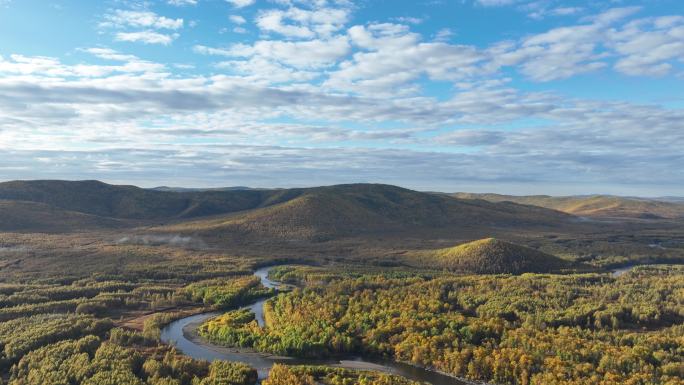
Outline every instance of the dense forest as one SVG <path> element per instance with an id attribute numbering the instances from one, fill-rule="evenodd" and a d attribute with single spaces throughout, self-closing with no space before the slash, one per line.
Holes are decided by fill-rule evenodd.
<path id="1" fill-rule="evenodd" d="M 496 276 L 456 276 L 442 273 L 418 275 L 379 272 L 371 273 L 353 268 L 343 274 L 336 270 L 306 267 L 275 269 L 272 274 L 279 279 L 305 286 L 266 302 L 265 311 L 266 328 L 259 328 L 249 312 L 234 311 L 208 321 L 199 330 L 205 337 L 227 345 L 254 347 L 259 350 L 288 355 L 309 356 L 357 354 L 373 354 L 432 368 L 461 377 L 501 384 L 669 384 L 681 384 L 684 379 L 684 269 L 680 267 L 643 267 L 616 279 L 605 274 Z"/>
<path id="2" fill-rule="evenodd" d="M 51 265 L 51 269 L 37 268 L 32 264 L 24 264 L 20 270 L 3 269 L 0 273 L 0 383 L 11 385 L 254 385 L 257 381 L 257 372 L 246 364 L 223 361 L 209 362 L 190 358 L 160 341 L 161 328 L 172 321 L 196 312 L 235 308 L 260 298 L 275 295 L 273 289 L 265 288 L 252 273 L 259 265 L 279 261 L 271 259 L 233 257 L 218 253 L 207 254 L 189 250 L 141 245 L 117 245 L 113 252 L 101 247 L 97 253 L 80 256 L 78 252 L 63 253 L 55 249 L 68 241 L 47 236 L 46 241 L 54 248 L 48 253 L 34 255 L 35 262 Z M 383 385 L 387 384 L 412 385 L 411 381 L 398 377 L 372 372 L 316 367 L 276 367 L 270 380 L 272 384 L 310 384 L 314 381 L 328 385 Z M 18 265 L 11 252 L 1 256 L 6 262 L 5 267 Z"/>
<path id="3" fill-rule="evenodd" d="M 33 242 L 53 249 L 21 260 L 8 252 L 0 286 L 0 366 L 5 384 L 129 384 L 202 385 L 219 384 L 252 385 L 256 379 L 253 369 L 237 363 L 196 361 L 160 342 L 160 329 L 171 321 L 193 313 L 223 309 L 227 312 L 202 325 L 198 332 L 217 343 L 294 356 L 368 355 L 389 358 L 492 384 L 667 384 L 682 384 L 684 376 L 684 267 L 640 267 L 618 278 L 606 273 L 567 274 L 469 275 L 409 267 L 354 264 L 299 265 L 291 258 L 235 257 L 213 250 L 197 250 L 138 244 L 98 245 L 94 252 L 80 253 L 67 239 L 47 235 Z M 275 366 L 267 383 L 300 385 L 411 384 L 409 380 L 384 374 L 324 367 Z M 258 267 L 276 263 L 286 264 L 272 269 L 270 278 L 295 285 L 295 290 L 277 293 L 262 286 L 253 273 Z M 266 328 L 260 328 L 251 312 L 238 307 L 269 296 L 264 309 Z"/>

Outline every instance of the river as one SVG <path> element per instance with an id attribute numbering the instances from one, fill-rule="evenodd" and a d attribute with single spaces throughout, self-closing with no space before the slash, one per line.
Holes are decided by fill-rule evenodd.
<path id="1" fill-rule="evenodd" d="M 275 356 L 256 352 L 250 349 L 230 348 L 215 345 L 197 335 L 196 330 L 204 321 L 222 313 L 216 312 L 193 315 L 173 322 L 162 330 L 161 338 L 163 342 L 175 345 L 180 351 L 191 357 L 210 361 L 217 360 L 237 361 L 246 363 L 256 369 L 260 379 L 265 378 L 274 363 L 317 365 L 327 365 L 351 369 L 374 370 L 402 376 L 412 380 L 426 382 L 436 385 L 467 385 L 468 383 L 444 374 L 410 365 L 389 360 L 383 360 L 364 357 L 351 357 L 344 359 L 317 360 Z M 268 273 L 271 267 L 259 268 L 255 273 L 260 279 L 264 286 L 277 289 L 281 287 L 280 283 L 268 279 Z M 244 307 L 253 311 L 260 326 L 264 327 L 263 304 L 268 299 L 262 299 Z"/>
<path id="2" fill-rule="evenodd" d="M 611 271 L 611 276 L 616 278 L 624 275 L 629 272 L 635 267 L 638 265 L 630 265 L 624 267 L 618 268 Z"/>

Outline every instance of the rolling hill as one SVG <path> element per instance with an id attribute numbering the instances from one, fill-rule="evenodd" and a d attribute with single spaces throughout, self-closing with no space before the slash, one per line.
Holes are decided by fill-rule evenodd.
<path id="1" fill-rule="evenodd" d="M 18 230 L 57 231 L 61 222 L 64 230 L 132 226 L 154 226 L 153 231 L 197 234 L 211 238 L 224 238 L 260 240 L 319 241 L 359 235 L 418 234 L 428 236 L 432 233 L 453 234 L 465 229 L 483 229 L 483 235 L 495 228 L 557 228 L 573 223 L 575 217 L 558 211 L 508 202 L 493 203 L 483 200 L 461 199 L 441 194 L 425 193 L 383 184 L 354 184 L 309 188 L 258 190 L 161 191 L 130 186 L 118 186 L 95 181 L 16 181 L 0 183 L 0 200 L 6 201 L 7 213 L 12 208 L 12 214 L 0 219 L 0 227 L 6 231 Z M 28 213 L 23 219 L 20 213 L 23 209 Z M 9 220 L 17 217 L 25 220 Z"/>
<path id="2" fill-rule="evenodd" d="M 264 207 L 244 212 L 157 228 L 158 231 L 177 232 L 188 232 L 214 236 L 228 233 L 287 239 L 320 240 L 343 236 L 367 234 L 409 233 L 418 231 L 455 230 L 464 228 L 525 227 L 545 226 L 553 228 L 572 222 L 573 216 L 556 211 L 538 207 L 521 205 L 509 202 L 495 203 L 479 200 L 464 200 L 441 195 L 419 192 L 388 185 L 368 184 L 351 184 L 316 188 L 283 190 L 271 196 Z"/>
<path id="3" fill-rule="evenodd" d="M 411 265 L 419 266 L 427 266 L 459 272 L 482 274 L 498 274 L 502 273 L 519 274 L 529 272 L 543 273 L 559 271 L 569 267 L 569 263 L 557 257 L 540 251 L 516 244 L 492 238 L 488 238 L 470 242 L 453 247 L 435 250 L 431 250 L 409 253 L 406 262 Z"/>
<path id="4" fill-rule="evenodd" d="M 0 231 L 35 232 L 53 233 L 99 229 L 130 227 L 132 223 L 125 221 L 108 218 L 61 209 L 41 203 L 17 201 L 0 200 Z"/>
<path id="5" fill-rule="evenodd" d="M 516 196 L 492 194 L 456 193 L 451 196 L 461 199 L 479 199 L 494 202 L 513 202 L 521 204 L 532 205 L 561 211 L 578 216 L 598 218 L 660 219 L 684 219 L 684 204 L 676 202 L 669 202 L 636 198 L 600 195 L 586 196 L 555 197 L 542 195 L 534 196 Z"/>
<path id="6" fill-rule="evenodd" d="M 45 180 L 43 181 L 16 181 L 0 183 L 0 199 L 41 203 L 67 210 L 105 217 L 130 219 L 159 220 L 190 218 L 231 212 L 258 207 L 271 193 L 267 191 L 244 190 L 226 191 L 190 191 L 186 192 L 160 191 L 129 186 L 110 185 L 99 181 L 69 181 Z"/>

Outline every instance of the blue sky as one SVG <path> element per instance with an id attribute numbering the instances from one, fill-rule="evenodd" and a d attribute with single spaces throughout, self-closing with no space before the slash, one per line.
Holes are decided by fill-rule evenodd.
<path id="1" fill-rule="evenodd" d="M 605 193 L 628 195 L 684 195 L 684 5 L 679 1 L 434 0 L 416 1 L 362 0 L 114 0 L 104 1 L 0 0 L 0 179 L 93 179 L 142 185 L 287 187 L 356 182 L 390 183 L 423 190 L 566 194 Z"/>

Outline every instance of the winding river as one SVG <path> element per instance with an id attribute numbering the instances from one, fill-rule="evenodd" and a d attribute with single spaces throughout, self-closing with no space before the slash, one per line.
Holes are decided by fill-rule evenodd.
<path id="1" fill-rule="evenodd" d="M 282 357 L 259 353 L 251 349 L 229 348 L 216 345 L 197 335 L 196 328 L 206 320 L 222 313 L 216 312 L 209 312 L 195 315 L 180 319 L 171 323 L 162 330 L 161 337 L 163 342 L 175 345 L 183 353 L 196 359 L 237 361 L 246 363 L 256 369 L 260 379 L 265 378 L 274 363 L 317 365 L 326 365 L 352 369 L 373 370 L 399 375 L 412 380 L 426 382 L 436 385 L 467 385 L 468 383 L 444 374 L 410 365 L 389 360 L 374 359 L 366 357 L 351 357 L 339 360 L 335 359 L 324 360 L 304 359 L 289 357 Z M 271 266 L 256 270 L 255 274 L 266 287 L 278 289 L 282 285 L 267 278 Z M 268 299 L 262 299 L 244 307 L 255 313 L 258 324 L 264 327 L 263 304 Z"/>

